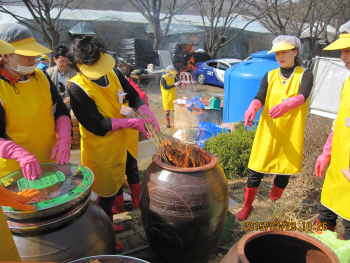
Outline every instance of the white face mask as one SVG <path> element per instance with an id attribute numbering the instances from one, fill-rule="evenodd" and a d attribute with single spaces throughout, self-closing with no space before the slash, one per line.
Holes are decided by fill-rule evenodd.
<path id="1" fill-rule="evenodd" d="M 12 69 L 19 73 L 23 75 L 26 75 L 31 73 L 35 71 L 36 65 L 30 66 L 22 66 L 20 65 L 15 61 L 10 57 L 12 56 L 8 56 L 11 60 L 17 64 L 17 69 L 15 68 L 10 64 Z"/>

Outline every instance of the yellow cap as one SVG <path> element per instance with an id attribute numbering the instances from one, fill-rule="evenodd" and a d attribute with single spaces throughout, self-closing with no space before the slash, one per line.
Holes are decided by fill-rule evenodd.
<path id="1" fill-rule="evenodd" d="M 348 48 L 350 47 L 350 34 L 348 33 L 344 33 L 339 36 L 339 39 L 338 39 L 323 49 L 326 50 L 338 50 Z"/>
<path id="2" fill-rule="evenodd" d="M 295 46 L 294 46 L 289 43 L 285 42 L 286 43 L 281 42 L 277 44 L 272 47 L 272 49 L 268 52 L 267 53 L 267 54 L 278 51 L 286 50 L 290 50 L 295 48 Z"/>
<path id="3" fill-rule="evenodd" d="M 11 54 L 15 52 L 15 48 L 10 44 L 2 40 L 0 40 L 0 54 L 4 54 L 3 55 L 7 54 Z"/>
<path id="4" fill-rule="evenodd" d="M 41 55 L 46 53 L 50 53 L 53 51 L 36 42 L 34 38 L 27 38 L 22 40 L 16 41 L 11 43 L 15 49 L 15 52 L 13 52 L 20 55 L 29 56 L 36 56 Z"/>
<path id="5" fill-rule="evenodd" d="M 87 77 L 93 79 L 97 79 L 105 75 L 115 67 L 116 62 L 114 58 L 108 54 L 107 53 L 103 53 L 98 61 L 94 64 L 90 66 L 85 64 L 77 64 L 77 66 L 82 73 Z"/>
<path id="6" fill-rule="evenodd" d="M 48 57 L 45 53 L 44 55 L 41 55 L 41 59 L 48 59 Z"/>

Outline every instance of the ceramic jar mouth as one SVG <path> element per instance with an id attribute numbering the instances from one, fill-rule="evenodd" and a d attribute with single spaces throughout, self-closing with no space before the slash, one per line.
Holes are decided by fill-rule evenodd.
<path id="1" fill-rule="evenodd" d="M 157 153 L 153 155 L 153 162 L 158 166 L 165 170 L 169 170 L 170 171 L 187 173 L 194 172 L 205 171 L 213 169 L 217 165 L 219 161 L 217 156 L 210 152 L 203 150 L 208 156 L 210 159 L 209 163 L 206 164 L 202 166 L 190 168 L 184 168 L 166 164 L 167 163 L 162 162 L 158 154 Z"/>
<path id="2" fill-rule="evenodd" d="M 330 262 L 335 263 L 340 263 L 340 262 L 334 252 L 327 246 L 317 239 L 304 233 L 295 231 L 279 231 L 269 230 L 265 231 L 256 232 L 254 231 L 249 233 L 242 237 L 242 238 L 238 243 L 238 254 L 240 259 L 242 263 L 250 263 L 246 255 L 246 248 L 248 243 L 256 241 L 260 238 L 263 238 L 269 236 L 276 238 L 281 237 L 289 238 L 305 242 L 317 248 L 329 258 Z M 265 253 L 273 253 L 272 251 L 268 251 Z"/>

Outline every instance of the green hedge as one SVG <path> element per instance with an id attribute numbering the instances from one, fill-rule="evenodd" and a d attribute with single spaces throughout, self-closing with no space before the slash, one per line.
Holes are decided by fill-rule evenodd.
<path id="1" fill-rule="evenodd" d="M 212 137 L 207 140 L 205 144 L 204 149 L 213 153 L 218 156 L 220 164 L 224 171 L 226 175 L 227 179 L 229 179 L 248 176 L 248 164 L 256 129 L 252 130 L 246 130 L 243 125 L 238 125 L 233 132 L 222 133 L 216 136 Z"/>

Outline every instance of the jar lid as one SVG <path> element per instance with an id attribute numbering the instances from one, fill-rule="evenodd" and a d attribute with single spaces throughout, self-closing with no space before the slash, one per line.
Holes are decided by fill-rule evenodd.
<path id="1" fill-rule="evenodd" d="M 70 203 L 74 203 L 76 205 L 77 201 L 88 192 L 88 196 L 91 190 L 90 189 L 93 182 L 93 174 L 91 170 L 84 166 L 75 164 L 64 164 L 62 165 L 55 163 L 40 164 L 42 171 L 41 177 L 34 180 L 28 180 L 23 175 L 22 169 L 13 172 L 1 178 L 0 179 L 0 184 L 13 192 L 19 192 L 28 189 L 34 188 L 40 192 L 40 195 L 26 202 L 35 206 L 37 210 L 31 211 L 25 211 L 17 210 L 7 206 L 3 206 L 3 211 L 7 217 L 10 213 L 13 217 L 16 213 L 19 218 L 27 218 L 31 214 L 29 217 L 33 217 L 41 211 L 50 209 L 64 205 L 64 209 L 61 207 L 61 211 L 68 208 Z M 51 213 L 47 213 L 43 216 L 49 216 Z M 80 201 L 83 202 L 86 198 Z"/>

